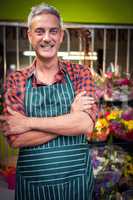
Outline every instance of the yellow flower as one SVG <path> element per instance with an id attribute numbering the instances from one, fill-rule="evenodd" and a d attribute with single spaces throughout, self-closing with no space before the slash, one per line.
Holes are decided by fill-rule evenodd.
<path id="1" fill-rule="evenodd" d="M 105 118 L 101 118 L 97 120 L 95 128 L 99 131 L 100 131 L 104 128 L 107 128 L 109 124 L 108 123 L 106 119 Z"/>
<path id="2" fill-rule="evenodd" d="M 123 111 L 118 109 L 114 109 L 107 117 L 107 120 L 114 120 L 120 118 L 121 115 Z"/>
<path id="3" fill-rule="evenodd" d="M 133 130 L 133 120 L 127 120 L 129 121 L 123 120 L 121 120 L 123 124 L 127 127 L 129 131 Z"/>

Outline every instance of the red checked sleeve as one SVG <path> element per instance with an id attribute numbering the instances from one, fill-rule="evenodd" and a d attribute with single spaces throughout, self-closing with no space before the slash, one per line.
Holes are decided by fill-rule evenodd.
<path id="1" fill-rule="evenodd" d="M 92 76 L 90 71 L 89 68 L 86 67 L 81 65 L 75 65 L 76 69 L 74 75 L 75 73 L 74 83 L 76 91 L 76 95 L 77 94 L 82 91 L 86 91 L 88 96 L 94 97 L 95 100 L 96 98 L 96 103 L 91 107 L 92 108 L 85 111 L 88 113 L 94 124 L 95 126 L 96 117 L 97 119 L 98 108 L 97 101 L 96 97 L 95 92 L 96 87 Z"/>
<path id="2" fill-rule="evenodd" d="M 19 112 L 23 114 L 24 112 L 23 97 L 23 93 L 21 92 L 25 89 L 21 88 L 23 87 L 23 85 L 21 86 L 18 84 L 16 83 L 20 82 L 21 77 L 18 76 L 18 74 L 14 73 L 10 74 L 9 74 L 4 84 L 4 114 L 8 114 L 7 108 L 8 106 L 14 110 Z"/>

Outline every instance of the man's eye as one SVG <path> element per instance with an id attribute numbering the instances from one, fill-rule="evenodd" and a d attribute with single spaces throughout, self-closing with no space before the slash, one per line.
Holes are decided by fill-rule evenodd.
<path id="1" fill-rule="evenodd" d="M 38 35 L 42 35 L 44 32 L 45 31 L 39 29 L 34 32 Z"/>
<path id="2" fill-rule="evenodd" d="M 52 29 L 49 31 L 53 34 L 57 34 L 58 33 L 58 29 L 56 28 Z"/>

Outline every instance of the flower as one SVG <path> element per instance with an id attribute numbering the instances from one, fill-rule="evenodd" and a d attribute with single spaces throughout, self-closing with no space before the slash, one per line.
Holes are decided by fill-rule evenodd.
<path id="1" fill-rule="evenodd" d="M 108 122 L 105 118 L 101 118 L 97 120 L 95 128 L 99 131 L 103 131 L 102 130 L 107 128 L 108 126 Z"/>
<path id="2" fill-rule="evenodd" d="M 132 184 L 133 168 L 133 160 L 132 153 L 130 156 L 130 153 L 125 151 L 123 148 L 117 145 L 105 145 L 104 147 L 100 147 L 96 146 L 92 148 L 91 149 L 90 154 L 91 152 L 91 158 L 93 166 L 94 175 L 95 179 L 95 187 L 94 189 L 96 197 L 96 200 L 103 199 L 111 199 L 113 198 L 108 198 L 115 194 L 116 195 L 119 191 L 119 194 L 122 194 L 123 190 L 123 185 L 125 190 L 129 190 L 128 189 L 132 188 L 133 182 Z M 116 196 L 113 196 L 114 198 L 113 199 L 117 199 Z M 125 183 L 126 185 L 126 189 L 125 188 Z"/>
<path id="3" fill-rule="evenodd" d="M 8 167 L 3 171 L 3 175 L 6 177 L 16 173 L 16 168 L 14 167 Z"/>
<path id="4" fill-rule="evenodd" d="M 132 131 L 133 129 L 133 120 L 127 120 L 129 121 L 123 120 L 120 121 L 124 124 L 125 128 L 126 126 L 128 131 Z"/>
<path id="5" fill-rule="evenodd" d="M 2 174 L 5 178 L 8 185 L 8 189 L 15 189 L 15 185 L 16 181 L 15 183 L 16 175 L 16 168 L 14 167 L 6 167 L 6 169 L 1 172 L 1 176 Z"/>
<path id="6" fill-rule="evenodd" d="M 109 125 L 108 121 L 104 118 L 98 118 L 98 121 L 97 119 L 95 127 L 91 135 L 91 140 L 96 141 L 102 141 L 106 140 L 109 133 L 108 129 Z"/>
<path id="7" fill-rule="evenodd" d="M 109 130 L 110 134 L 112 134 L 117 137 L 128 140 L 132 140 L 133 138 L 133 114 L 132 116 L 133 112 L 133 109 L 130 108 L 125 111 L 121 109 L 117 109 L 119 108 L 112 110 L 111 112 L 106 115 L 106 119 L 108 120 L 109 126 Z"/>
<path id="8" fill-rule="evenodd" d="M 106 118 L 108 119 L 106 120 L 114 120 L 118 119 L 119 120 L 123 111 L 118 109 L 114 109 L 111 113 L 108 114 Z"/>
<path id="9" fill-rule="evenodd" d="M 97 120 L 94 128 L 92 133 L 91 134 L 91 140 L 94 141 L 104 141 L 109 138 L 107 137 L 110 135 L 112 135 L 118 138 L 120 138 L 126 140 L 133 140 L 133 108 L 129 108 L 125 110 L 124 109 L 116 108 L 112 109 L 106 108 L 109 110 L 104 110 L 104 112 L 102 112 L 100 116 Z"/>
<path id="10" fill-rule="evenodd" d="M 129 108 L 129 109 L 123 112 L 121 116 L 122 118 L 123 119 L 128 121 L 129 120 L 133 120 L 133 109 L 131 108 Z"/>
<path id="11" fill-rule="evenodd" d="M 129 99 L 133 99 L 133 80 L 131 80 L 129 76 L 124 74 L 120 74 L 117 68 L 117 67 L 114 66 L 112 62 L 111 65 L 109 68 L 111 67 L 111 69 L 106 71 L 104 74 L 102 71 L 100 76 L 92 67 L 91 70 L 92 74 L 96 83 L 97 88 L 96 93 L 97 96 L 101 98 L 102 97 L 106 100 L 122 100 L 126 98 Z"/>
<path id="12" fill-rule="evenodd" d="M 123 86 L 124 85 L 127 86 L 125 85 L 130 86 L 131 85 L 132 87 L 133 82 L 127 78 L 122 78 L 115 80 L 115 85 L 121 86 L 119 85 Z"/>

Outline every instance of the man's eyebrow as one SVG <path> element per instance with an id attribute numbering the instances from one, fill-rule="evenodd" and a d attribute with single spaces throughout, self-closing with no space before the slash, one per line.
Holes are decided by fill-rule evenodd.
<path id="1" fill-rule="evenodd" d="M 42 27 L 38 27 L 34 29 L 36 30 L 43 30 L 50 29 L 48 30 L 53 29 L 60 29 L 60 27 L 58 26 L 54 27 L 50 27 L 48 28 Z"/>
<path id="2" fill-rule="evenodd" d="M 41 30 L 44 30 L 46 28 L 40 27 L 38 27 L 34 30 L 39 30 L 37 29 Z"/>

